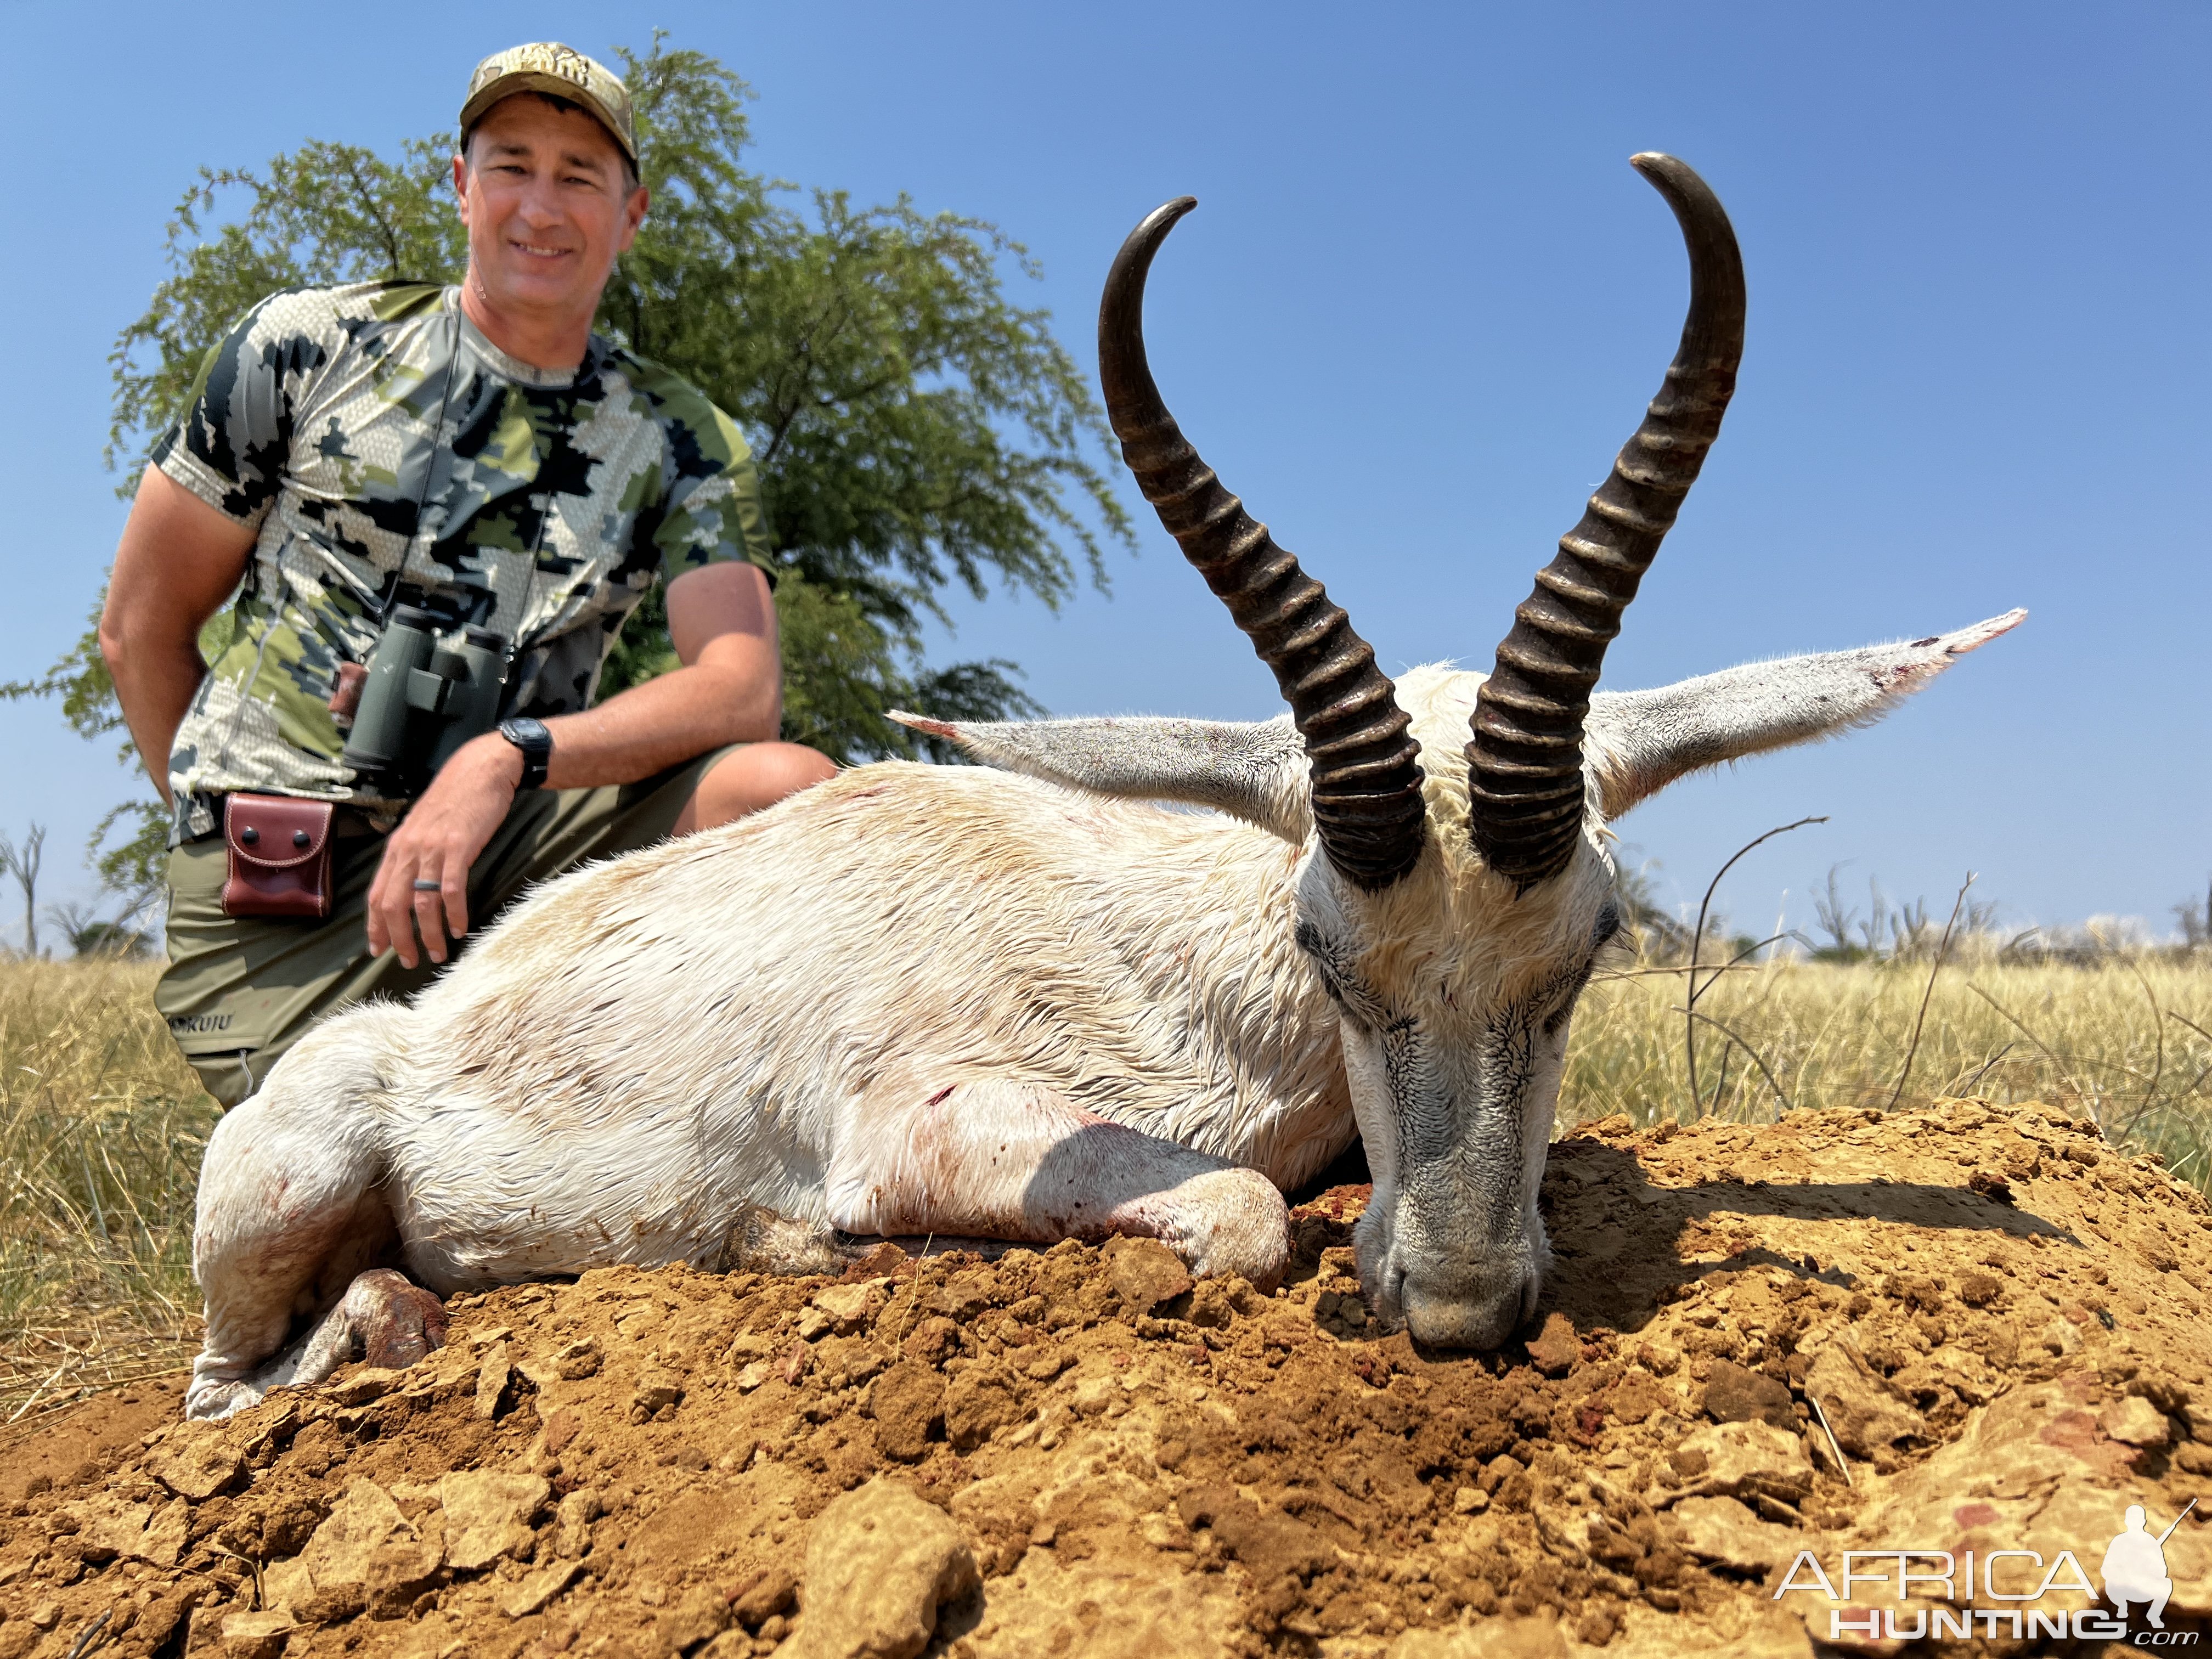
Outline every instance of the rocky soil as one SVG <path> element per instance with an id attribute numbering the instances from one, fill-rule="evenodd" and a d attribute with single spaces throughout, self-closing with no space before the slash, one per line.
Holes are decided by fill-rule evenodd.
<path id="1" fill-rule="evenodd" d="M 1494 1357 L 1435 1354 L 1371 1329 L 1352 1274 L 1350 1231 L 1365 1190 L 1340 1187 L 1297 1212 L 1297 1266 L 1280 1291 L 1190 1278 L 1148 1241 L 915 1259 L 885 1245 L 838 1281 L 619 1269 L 457 1300 L 451 1345 L 407 1372 L 353 1370 L 218 1425 L 184 1425 L 174 1387 L 98 1398 L 0 1453 L 0 1659 L 106 1656 L 788 1656 L 1322 1655 L 1344 1659 L 1827 1651 L 1835 1603 L 1794 1563 L 1809 1550 L 1858 1621 L 1889 1611 L 1861 1651 L 1939 1651 L 1905 1638 L 1942 1586 L 1840 1582 L 1844 1550 L 2073 1552 L 2091 1577 L 2130 1502 L 2160 1530 L 2212 1485 L 2206 1294 L 2212 1286 L 2212 1218 L 2202 1196 L 2054 1109 L 1948 1101 L 1925 1113 L 1802 1113 L 1776 1127 L 1583 1125 L 1553 1147 L 1543 1199 L 1557 1252 L 1540 1333 Z M 2166 1540 L 2172 1632 L 2212 1623 L 2210 1503 Z M 1975 1650 L 2096 1652 L 1988 1620 Z M 1993 1587 L 2023 1595 L 2036 1571 L 2013 1556 Z M 2087 1607 L 2063 1576 L 2039 1607 Z"/>

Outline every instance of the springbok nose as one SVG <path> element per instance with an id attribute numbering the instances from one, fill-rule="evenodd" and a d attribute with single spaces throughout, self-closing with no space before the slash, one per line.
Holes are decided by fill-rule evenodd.
<path id="1" fill-rule="evenodd" d="M 1532 1282 L 1516 1279 L 1501 1286 L 1461 1289 L 1423 1285 L 1409 1277 L 1402 1290 L 1404 1317 L 1410 1333 L 1420 1342 L 1436 1347 L 1487 1351 L 1504 1346 L 1521 1323 L 1532 1300 Z"/>

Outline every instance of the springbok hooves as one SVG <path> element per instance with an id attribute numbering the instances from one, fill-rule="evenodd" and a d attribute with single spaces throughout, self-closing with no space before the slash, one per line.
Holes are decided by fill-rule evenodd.
<path id="1" fill-rule="evenodd" d="M 393 1369 L 407 1368 L 445 1345 L 451 1322 L 441 1299 L 392 1269 L 376 1269 L 357 1275 L 347 1291 L 347 1311 L 369 1365 Z"/>

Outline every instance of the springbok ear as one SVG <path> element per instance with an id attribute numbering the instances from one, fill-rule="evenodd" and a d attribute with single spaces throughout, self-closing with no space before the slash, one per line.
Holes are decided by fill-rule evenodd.
<path id="1" fill-rule="evenodd" d="M 1956 632 L 1904 643 L 1753 664 L 1650 690 L 1593 695 L 1586 723 L 1588 764 L 1600 790 L 1601 815 L 1613 821 L 1685 774 L 1762 751 L 1825 738 L 1878 720 L 1960 657 L 2019 624 L 2027 612 L 2017 610 Z"/>
<path id="2" fill-rule="evenodd" d="M 1179 802 L 1225 811 L 1295 844 L 1304 844 L 1313 829 L 1304 747 L 1289 714 L 1253 724 L 1143 717 L 1016 722 L 945 722 L 901 711 L 889 711 L 889 718 L 915 730 L 952 742 L 984 763 L 1097 793 L 1121 798 Z"/>

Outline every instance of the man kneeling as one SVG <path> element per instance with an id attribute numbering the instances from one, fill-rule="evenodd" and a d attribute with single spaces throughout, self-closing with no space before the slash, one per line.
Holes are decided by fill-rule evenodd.
<path id="1" fill-rule="evenodd" d="M 316 1015 L 374 994 L 404 995 L 426 984 L 467 933 L 534 884 L 584 861 L 731 821 L 831 775 L 823 755 L 782 742 L 772 562 L 750 453 L 732 421 L 685 380 L 591 332 L 602 290 L 646 214 L 628 88 L 604 66 L 559 46 L 537 43 L 479 64 L 462 111 L 453 181 L 468 234 L 468 271 L 459 287 L 389 281 L 277 293 L 257 305 L 208 356 L 181 422 L 155 447 L 120 544 L 100 637 L 135 744 L 173 808 L 167 967 L 155 1000 L 187 1057 L 226 1106 L 243 1100 Z M 679 668 L 593 706 L 600 668 L 623 621 L 659 579 Z M 229 599 L 230 638 L 209 665 L 198 648 L 203 626 Z"/>

